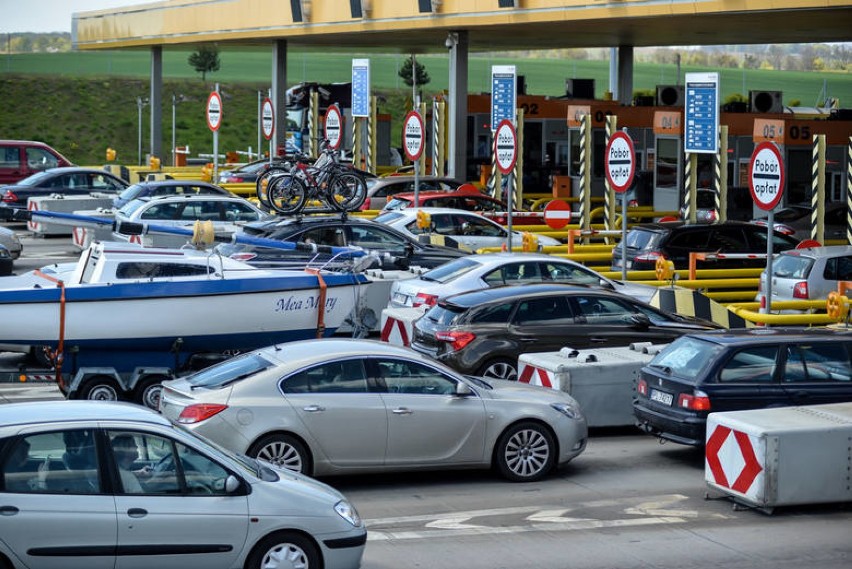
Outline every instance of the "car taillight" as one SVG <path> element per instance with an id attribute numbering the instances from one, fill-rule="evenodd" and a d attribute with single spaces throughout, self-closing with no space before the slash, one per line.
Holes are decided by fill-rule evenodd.
<path id="1" fill-rule="evenodd" d="M 639 261 L 655 262 L 660 258 L 665 258 L 664 254 L 658 251 L 652 251 L 640 254 L 635 257 L 635 261 Z"/>
<path id="2" fill-rule="evenodd" d="M 709 397 L 703 392 L 697 390 L 692 394 L 683 393 L 679 396 L 677 404 L 679 408 L 687 409 L 695 411 L 709 411 L 711 407 Z"/>
<path id="3" fill-rule="evenodd" d="M 257 254 L 256 253 L 242 252 L 240 253 L 235 253 L 229 256 L 231 258 L 240 261 L 246 262 L 256 258 Z"/>
<path id="4" fill-rule="evenodd" d="M 639 394 L 643 396 L 648 396 L 648 385 L 646 381 L 642 379 L 640 379 L 637 384 L 637 385 L 636 389 Z"/>
<path id="5" fill-rule="evenodd" d="M 784 235 L 791 236 L 795 234 L 795 230 L 787 225 L 775 223 L 775 231 Z"/>
<path id="6" fill-rule="evenodd" d="M 453 350 L 457 351 L 462 349 L 477 337 L 473 332 L 453 331 L 439 331 L 435 333 L 435 338 L 440 341 L 451 343 Z"/>
<path id="7" fill-rule="evenodd" d="M 639 203 L 636 199 L 632 199 L 628 201 L 628 207 L 639 207 Z"/>
<path id="8" fill-rule="evenodd" d="M 710 223 L 715 223 L 718 219 L 718 215 L 717 210 L 713 209 L 706 212 L 705 216 L 705 220 Z"/>
<path id="9" fill-rule="evenodd" d="M 800 299 L 809 299 L 808 284 L 806 281 L 802 281 L 795 284 L 793 288 L 793 298 Z"/>
<path id="10" fill-rule="evenodd" d="M 2 201 L 6 202 L 11 203 L 17 202 L 18 200 L 17 196 L 10 190 L 8 190 L 3 194 Z"/>
<path id="11" fill-rule="evenodd" d="M 413 301 L 413 307 L 426 306 L 432 307 L 437 303 L 438 297 L 437 295 L 428 294 L 424 293 L 418 293 Z"/>
<path id="12" fill-rule="evenodd" d="M 228 405 L 216 404 L 194 404 L 186 407 L 182 410 L 177 420 L 178 423 L 185 424 L 192 424 L 204 421 L 228 408 Z"/>

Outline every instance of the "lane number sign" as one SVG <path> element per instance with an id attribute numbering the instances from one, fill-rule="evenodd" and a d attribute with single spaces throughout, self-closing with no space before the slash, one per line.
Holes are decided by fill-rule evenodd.
<path id="1" fill-rule="evenodd" d="M 749 168 L 749 186 L 752 197 L 757 207 L 766 211 L 774 209 L 782 199 L 784 183 L 784 168 L 781 154 L 777 146 L 771 142 L 762 142 L 755 149 L 752 155 Z"/>
<path id="2" fill-rule="evenodd" d="M 210 130 L 215 132 L 218 131 L 222 121 L 222 102 L 220 94 L 215 91 L 210 93 L 207 103 L 206 112 L 207 123 Z"/>
<path id="3" fill-rule="evenodd" d="M 635 174 L 636 161 L 633 142 L 625 132 L 616 132 L 611 137 L 606 147 L 605 160 L 605 168 L 606 176 L 613 190 L 620 193 L 627 191 L 631 185 Z"/>
<path id="4" fill-rule="evenodd" d="M 504 119 L 500 121 L 495 132 L 494 143 L 494 147 L 497 169 L 504 175 L 510 175 L 514 168 L 517 160 L 517 137 L 515 128 L 511 121 Z"/>
<path id="5" fill-rule="evenodd" d="M 270 140 L 273 136 L 275 123 L 274 114 L 274 107 L 271 99 L 267 97 L 263 101 L 261 114 L 262 130 L 264 136 L 266 140 Z"/>
<path id="6" fill-rule="evenodd" d="M 342 116 L 339 108 L 336 104 L 328 107 L 325 117 L 324 125 L 325 133 L 325 137 L 328 141 L 331 149 L 336 150 L 339 148 L 342 141 Z"/>
<path id="7" fill-rule="evenodd" d="M 422 118 L 418 112 L 414 111 L 409 111 L 405 118 L 403 130 L 404 148 L 405 155 L 412 161 L 417 161 L 423 153 L 423 134 L 424 128 Z"/>

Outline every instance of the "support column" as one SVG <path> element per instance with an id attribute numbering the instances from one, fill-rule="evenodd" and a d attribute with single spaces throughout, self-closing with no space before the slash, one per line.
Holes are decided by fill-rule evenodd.
<path id="1" fill-rule="evenodd" d="M 151 51 L 150 94 L 150 155 L 162 159 L 162 46 L 152 46 Z"/>
<path id="2" fill-rule="evenodd" d="M 285 148 L 287 135 L 286 128 L 286 101 L 287 79 L 287 44 L 286 40 L 276 40 L 272 46 L 272 99 L 277 126 L 273 137 L 274 147 L 273 152 L 277 153 L 278 147 Z"/>
<path id="3" fill-rule="evenodd" d="M 633 78 L 633 65 L 634 55 L 632 46 L 619 46 L 618 51 L 618 101 L 623 105 L 632 105 Z"/>
<path id="4" fill-rule="evenodd" d="M 469 40 L 467 31 L 455 31 L 448 34 L 445 44 L 449 51 L 449 89 L 448 128 L 447 175 L 453 177 L 464 180 L 467 176 L 467 154 L 466 150 L 467 138 L 467 127 L 468 65 Z"/>

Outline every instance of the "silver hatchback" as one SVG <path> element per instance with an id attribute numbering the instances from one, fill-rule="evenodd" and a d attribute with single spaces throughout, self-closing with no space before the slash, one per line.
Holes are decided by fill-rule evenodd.
<path id="1" fill-rule="evenodd" d="M 93 569 L 171 567 L 186 569 L 255 569 L 288 567 L 354 569 L 360 566 L 367 534 L 358 514 L 339 492 L 310 478 L 226 451 L 172 424 L 152 410 L 129 404 L 79 401 L 56 401 L 0 405 L 0 567 L 15 569 Z"/>
<path id="2" fill-rule="evenodd" d="M 792 300 L 825 300 L 830 292 L 837 290 L 839 281 L 852 280 L 852 246 L 841 245 L 788 250 L 774 256 L 772 268 L 772 302 Z M 764 269 L 760 279 L 759 299 L 767 289 L 767 273 Z"/>

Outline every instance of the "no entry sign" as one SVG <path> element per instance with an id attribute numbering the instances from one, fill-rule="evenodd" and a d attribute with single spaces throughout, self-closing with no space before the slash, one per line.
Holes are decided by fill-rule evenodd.
<path id="1" fill-rule="evenodd" d="M 405 155 L 413 162 L 418 160 L 422 154 L 423 150 L 423 134 L 424 128 L 422 118 L 418 112 L 414 111 L 410 111 L 405 118 L 403 128 L 403 138 Z"/>
<path id="2" fill-rule="evenodd" d="M 330 148 L 334 150 L 338 149 L 342 140 L 342 116 L 339 108 L 336 104 L 328 107 L 326 112 L 324 124 L 325 136 L 329 143 Z"/>
<path id="3" fill-rule="evenodd" d="M 547 225 L 553 229 L 562 229 L 571 222 L 571 208 L 569 204 L 562 200 L 553 200 L 548 203 L 544 209 L 544 218 Z"/>
<path id="4" fill-rule="evenodd" d="M 220 94 L 215 91 L 210 93 L 207 103 L 206 112 L 207 123 L 210 130 L 216 132 L 221 125 L 222 117 L 222 102 Z"/>
<path id="5" fill-rule="evenodd" d="M 496 165 L 499 171 L 504 175 L 510 175 L 514 168 L 517 160 L 517 139 L 515 127 L 509 119 L 503 119 L 499 124 L 495 132 L 495 139 L 494 137 Z"/>
<path id="6" fill-rule="evenodd" d="M 623 132 L 616 132 L 610 139 L 606 147 L 605 160 L 605 170 L 607 179 L 614 191 L 621 193 L 627 191 L 632 183 L 634 176 L 636 163 L 634 146 L 629 136 Z"/>
<path id="7" fill-rule="evenodd" d="M 262 129 L 263 134 L 266 140 L 270 140 L 272 138 L 274 131 L 274 109 L 272 101 L 270 98 L 265 98 L 263 102 L 261 115 Z"/>
<path id="8" fill-rule="evenodd" d="M 775 208 L 782 198 L 784 183 L 784 172 L 783 161 L 779 149 L 773 142 L 763 142 L 758 145 L 752 155 L 749 170 L 749 182 L 751 195 L 755 203 L 759 208 L 767 211 Z"/>

